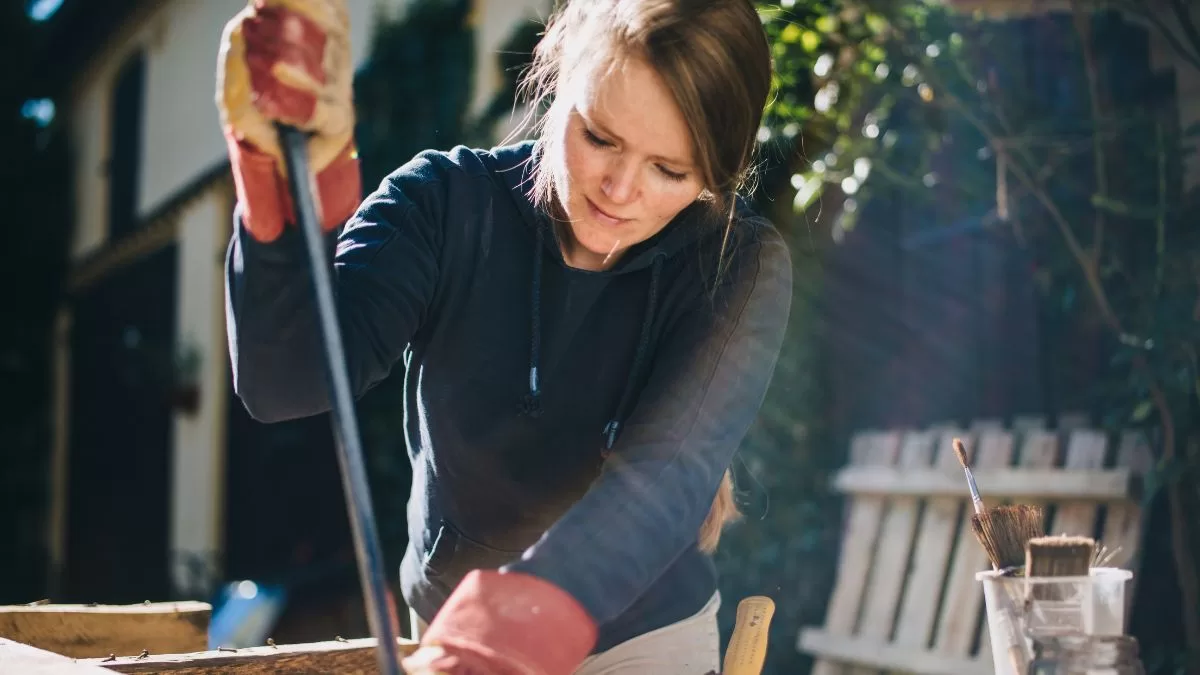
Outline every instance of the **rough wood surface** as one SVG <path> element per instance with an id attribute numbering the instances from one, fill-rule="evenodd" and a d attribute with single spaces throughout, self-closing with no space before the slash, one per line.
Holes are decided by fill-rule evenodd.
<path id="1" fill-rule="evenodd" d="M 316 673 L 336 673 L 340 675 L 375 675 L 378 671 L 375 638 L 360 638 L 349 640 L 291 644 L 228 650 L 216 650 L 185 654 L 150 655 L 146 657 L 122 656 L 112 661 L 89 659 L 88 663 L 102 666 L 119 673 L 186 675 L 292 675 Z M 400 656 L 406 656 L 416 649 L 416 643 L 401 638 L 398 642 Z"/>
<path id="2" fill-rule="evenodd" d="M 29 645 L 0 637 L 0 673 L 16 675 L 114 675 L 112 671 L 90 663 L 77 661 L 72 658 L 33 647 Z"/>
<path id="3" fill-rule="evenodd" d="M 111 654 L 140 654 L 144 649 L 154 653 L 175 653 L 196 652 L 207 648 L 207 632 L 212 606 L 201 602 L 170 602 L 129 605 L 72 605 L 60 604 L 0 606 L 0 637 L 66 656 L 79 658 L 105 657 Z"/>

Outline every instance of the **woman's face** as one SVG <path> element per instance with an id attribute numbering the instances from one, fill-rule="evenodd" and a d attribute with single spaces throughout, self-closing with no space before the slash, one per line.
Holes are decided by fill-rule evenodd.
<path id="1" fill-rule="evenodd" d="M 595 271 L 611 267 L 625 250 L 655 235 L 699 196 L 703 186 L 693 156 L 689 130 L 681 112 L 659 75 L 641 60 L 628 59 L 622 67 L 597 80 L 590 78 L 566 88 L 568 109 L 565 124 L 559 125 L 561 156 L 555 168 L 555 189 L 567 222 L 563 244 L 564 257 L 570 266 Z"/>

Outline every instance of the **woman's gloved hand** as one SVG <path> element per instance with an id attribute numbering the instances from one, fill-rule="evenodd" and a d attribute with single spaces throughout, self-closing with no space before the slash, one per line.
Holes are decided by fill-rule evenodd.
<path id="1" fill-rule="evenodd" d="M 327 231 L 337 228 L 353 213 L 361 200 L 361 176 L 353 135 L 355 120 L 347 0 L 253 0 L 225 26 L 219 50 L 216 99 L 231 161 L 238 198 L 242 205 L 244 225 L 255 239 L 269 243 L 281 234 L 285 225 L 296 220 L 286 177 L 286 169 L 275 123 L 287 124 L 311 133 L 309 152 L 322 226 Z"/>
<path id="2" fill-rule="evenodd" d="M 519 573 L 477 570 L 467 574 L 421 637 L 421 646 L 401 663 L 409 675 L 571 675 L 590 653 L 598 636 L 596 624 L 583 608 L 568 594 L 551 583 L 533 576 Z"/>

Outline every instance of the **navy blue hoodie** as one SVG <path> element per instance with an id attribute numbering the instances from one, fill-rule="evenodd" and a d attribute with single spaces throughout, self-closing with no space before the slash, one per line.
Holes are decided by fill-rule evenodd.
<path id="1" fill-rule="evenodd" d="M 337 298 L 351 383 L 360 396 L 398 365 L 405 369 L 404 424 L 414 479 L 408 503 L 409 548 L 399 570 L 404 600 L 429 622 L 466 572 L 476 568 L 503 568 L 540 576 L 575 596 L 600 626 L 597 651 L 697 612 L 716 590 L 715 566 L 696 541 L 723 474 L 758 411 L 777 360 L 790 308 L 791 256 L 776 229 L 742 205 L 720 271 L 723 220 L 698 203 L 689 207 L 656 236 L 632 248 L 607 272 L 572 269 L 564 263 L 552 226 L 527 197 L 536 144 L 529 142 L 488 151 L 463 148 L 422 153 L 387 177 L 338 233 L 329 235 Z M 264 423 L 313 415 L 329 409 L 319 328 L 301 235 L 293 228 L 270 245 L 254 241 L 240 225 L 239 206 L 227 261 L 227 327 L 236 391 L 251 415 Z"/>

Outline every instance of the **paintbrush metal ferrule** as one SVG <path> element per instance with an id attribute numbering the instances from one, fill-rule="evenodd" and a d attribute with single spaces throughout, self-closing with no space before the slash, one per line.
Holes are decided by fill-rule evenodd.
<path id="1" fill-rule="evenodd" d="M 952 442 L 952 449 L 958 461 L 962 467 L 966 477 L 974 511 L 978 514 L 984 513 L 984 506 L 979 491 L 978 486 L 969 465 L 965 446 L 961 439 L 955 438 Z"/>
<path id="2" fill-rule="evenodd" d="M 964 466 L 964 469 L 975 513 L 982 513 L 985 509 L 979 493 L 979 490 L 972 472 L 969 467 Z"/>

